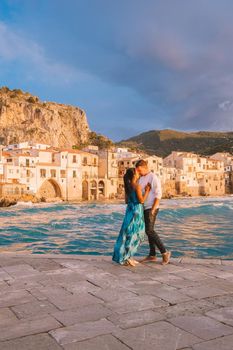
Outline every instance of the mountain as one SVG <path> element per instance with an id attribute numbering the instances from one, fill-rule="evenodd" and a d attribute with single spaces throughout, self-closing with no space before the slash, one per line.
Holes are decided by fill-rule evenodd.
<path id="1" fill-rule="evenodd" d="M 6 144 L 17 143 L 21 141 L 31 141 L 48 144 L 57 147 L 68 147 L 77 146 L 88 142 L 90 131 L 85 112 L 81 108 L 68 105 L 51 102 L 46 102 L 40 101 L 38 97 L 34 96 L 29 93 L 25 93 L 18 89 L 11 90 L 6 87 L 0 88 L 0 144 Z"/>
<path id="2" fill-rule="evenodd" d="M 193 132 L 183 132 L 167 129 L 163 130 L 152 130 L 138 135 L 122 141 L 118 144 L 128 146 L 135 149 L 140 149 L 150 154 L 155 154 L 162 157 L 165 157 L 173 151 L 189 151 L 203 155 L 210 155 L 219 152 L 228 152 L 233 153 L 233 132 L 211 132 L 207 131 Z"/>

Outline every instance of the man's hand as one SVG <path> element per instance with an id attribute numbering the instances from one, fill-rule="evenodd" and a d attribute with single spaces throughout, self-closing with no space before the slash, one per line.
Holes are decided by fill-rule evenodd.
<path id="1" fill-rule="evenodd" d="M 159 207 L 159 203 L 160 201 L 157 197 L 154 202 L 153 206 L 151 210 L 151 214 L 154 215 L 155 215 L 156 211 Z"/>
<path id="2" fill-rule="evenodd" d="M 151 215 L 154 216 L 156 211 L 156 207 L 155 209 L 151 209 Z"/>

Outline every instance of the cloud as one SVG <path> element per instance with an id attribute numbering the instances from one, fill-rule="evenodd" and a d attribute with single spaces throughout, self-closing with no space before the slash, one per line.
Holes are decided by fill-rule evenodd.
<path id="1" fill-rule="evenodd" d="M 81 79 L 84 83 L 86 108 L 93 112 L 92 117 L 96 126 L 100 120 L 104 132 L 114 134 L 125 133 L 130 133 L 133 115 L 134 121 L 134 132 L 143 130 L 145 124 L 148 129 L 173 127 L 186 130 L 211 129 L 233 130 L 232 104 L 233 98 L 233 24 L 232 20 L 233 4 L 231 0 L 197 0 L 193 1 L 179 0 L 120 0 L 116 2 L 105 0 L 89 0 L 83 1 L 69 0 L 69 6 L 62 0 L 42 0 L 38 3 L 27 0 L 22 0 L 21 13 L 14 17 L 14 25 L 22 31 L 13 31 L 10 26 L 0 27 L 0 54 L 8 60 L 21 59 L 32 62 L 34 69 L 42 72 L 42 79 L 53 77 L 58 83 L 66 79 L 74 84 Z M 8 39 L 2 39 L 2 32 Z M 77 89 L 77 94 L 81 95 L 82 91 Z M 103 100 L 97 102 L 97 97 Z"/>
<path id="2" fill-rule="evenodd" d="M 76 68 L 51 59 L 47 56 L 43 47 L 34 41 L 29 39 L 22 33 L 18 33 L 2 22 L 0 22 L 0 58 L 4 63 L 9 62 L 14 62 L 17 64 L 21 63 L 27 66 L 28 70 L 26 76 L 28 80 L 40 78 L 38 79 L 51 83 L 52 81 L 64 83 L 69 83 L 75 79 L 82 78 L 80 79 L 88 78 L 83 73 L 79 72 Z"/>

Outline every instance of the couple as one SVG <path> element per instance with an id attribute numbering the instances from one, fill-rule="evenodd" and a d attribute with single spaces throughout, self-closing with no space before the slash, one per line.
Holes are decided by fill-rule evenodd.
<path id="1" fill-rule="evenodd" d="M 159 204 L 162 194 L 160 182 L 156 175 L 149 171 L 147 162 L 143 160 L 139 160 L 136 164 L 135 168 L 129 168 L 124 176 L 124 182 L 127 208 L 120 232 L 114 247 L 113 260 L 114 261 L 123 265 L 127 265 L 136 266 L 139 262 L 134 259 L 133 256 L 137 251 L 140 244 L 144 239 L 144 233 L 147 233 L 150 249 L 149 255 L 140 262 L 156 262 L 156 246 L 162 255 L 163 260 L 162 261 L 163 264 L 168 264 L 170 259 L 171 254 L 165 247 L 158 235 L 154 230 L 154 225 L 159 209 Z"/>

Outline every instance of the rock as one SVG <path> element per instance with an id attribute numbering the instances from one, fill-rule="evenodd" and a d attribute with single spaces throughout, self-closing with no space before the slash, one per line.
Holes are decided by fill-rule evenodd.
<path id="1" fill-rule="evenodd" d="M 11 199 L 3 197 L 4 198 L 0 198 L 0 207 L 8 207 L 16 204 L 17 202 L 17 200 L 15 199 Z"/>
<path id="2" fill-rule="evenodd" d="M 31 141 L 48 144 L 57 147 L 69 147 L 87 142 L 90 132 L 85 112 L 78 107 L 50 102 L 41 102 L 38 97 L 33 96 L 29 93 L 25 93 L 20 90 L 11 90 L 3 87 L 0 91 L 0 143 L 7 144 L 17 143 L 23 141 Z"/>

